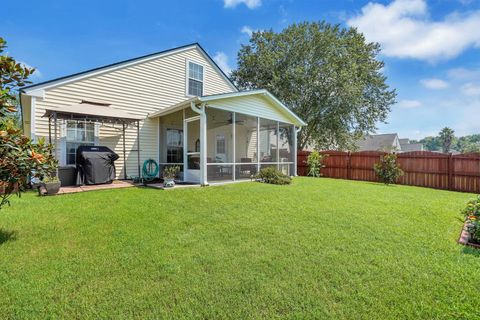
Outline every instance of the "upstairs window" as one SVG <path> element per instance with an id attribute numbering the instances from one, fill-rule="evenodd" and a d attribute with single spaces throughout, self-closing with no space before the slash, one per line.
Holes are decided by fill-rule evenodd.
<path id="1" fill-rule="evenodd" d="M 188 89 L 187 91 L 188 95 L 195 96 L 202 96 L 203 94 L 204 71 L 203 66 L 192 62 L 188 62 Z"/>

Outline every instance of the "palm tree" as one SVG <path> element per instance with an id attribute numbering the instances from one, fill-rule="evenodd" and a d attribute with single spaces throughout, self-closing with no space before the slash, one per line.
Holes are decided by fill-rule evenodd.
<path id="1" fill-rule="evenodd" d="M 439 132 L 439 140 L 441 144 L 443 153 L 447 153 L 450 152 L 452 144 L 453 143 L 455 139 L 454 130 L 450 128 L 446 127 Z"/>

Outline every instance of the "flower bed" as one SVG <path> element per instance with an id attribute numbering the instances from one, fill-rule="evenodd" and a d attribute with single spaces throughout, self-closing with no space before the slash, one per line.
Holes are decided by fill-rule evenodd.
<path id="1" fill-rule="evenodd" d="M 463 229 L 458 242 L 465 245 L 469 245 L 475 247 L 480 248 L 480 196 L 476 197 L 478 198 L 468 202 L 466 208 L 462 211 L 465 217 L 465 221 Z"/>

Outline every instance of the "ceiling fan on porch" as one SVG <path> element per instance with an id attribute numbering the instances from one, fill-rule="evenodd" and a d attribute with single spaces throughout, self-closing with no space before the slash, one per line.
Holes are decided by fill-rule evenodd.
<path id="1" fill-rule="evenodd" d="M 233 123 L 233 116 L 234 115 L 230 114 L 229 119 L 226 121 L 222 121 L 214 122 L 217 124 L 224 125 L 228 125 Z M 235 123 L 238 124 L 244 124 L 245 121 L 243 120 L 236 120 Z"/>

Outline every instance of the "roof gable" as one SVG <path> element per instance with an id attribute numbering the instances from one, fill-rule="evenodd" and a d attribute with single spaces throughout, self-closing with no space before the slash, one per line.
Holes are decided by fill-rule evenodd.
<path id="1" fill-rule="evenodd" d="M 268 91 L 264 89 L 257 90 L 243 91 L 190 98 L 179 103 L 163 109 L 149 115 L 149 117 L 156 117 L 168 114 L 184 108 L 192 103 L 206 103 L 207 106 L 225 110 L 264 118 L 274 120 L 290 123 L 300 127 L 306 125 L 306 123 Z"/>
<path id="2" fill-rule="evenodd" d="M 197 48 L 199 51 L 212 66 L 224 79 L 234 91 L 238 91 L 238 89 L 235 85 L 207 53 L 199 43 L 193 43 L 182 46 L 154 53 L 131 59 L 84 71 L 77 73 L 54 79 L 24 87 L 22 88 L 22 92 L 28 95 L 29 93 L 36 94 L 38 91 L 58 86 L 101 74 L 149 61 L 195 48 Z"/>

